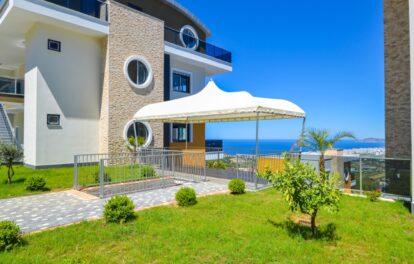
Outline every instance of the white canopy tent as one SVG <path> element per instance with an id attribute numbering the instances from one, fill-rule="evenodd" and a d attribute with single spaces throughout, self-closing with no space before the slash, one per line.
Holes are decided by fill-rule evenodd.
<path id="1" fill-rule="evenodd" d="M 302 134 L 304 130 L 306 115 L 304 111 L 298 106 L 291 102 L 285 100 L 254 97 L 249 92 L 226 92 L 218 88 L 214 81 L 210 80 L 203 90 L 196 94 L 179 99 L 157 103 L 150 104 L 142 108 L 134 115 L 134 119 L 138 121 L 173 123 L 184 123 L 186 124 L 197 123 L 241 121 L 256 120 L 256 154 L 258 154 L 258 142 L 259 120 L 288 119 L 294 119 L 299 118 L 303 119 Z"/>

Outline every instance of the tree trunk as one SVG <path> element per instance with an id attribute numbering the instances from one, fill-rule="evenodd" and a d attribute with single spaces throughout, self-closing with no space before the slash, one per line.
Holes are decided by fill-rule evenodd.
<path id="1" fill-rule="evenodd" d="M 320 176 L 325 177 L 325 158 L 324 153 L 321 152 L 320 158 L 319 161 L 319 166 Z"/>
<path id="2" fill-rule="evenodd" d="M 311 215 L 311 224 L 312 234 L 315 235 L 316 233 L 316 218 L 317 212 L 315 212 L 315 213 Z"/>
<path id="3" fill-rule="evenodd" d="M 11 184 L 12 180 L 12 177 L 10 167 L 8 169 L 8 184 Z"/>

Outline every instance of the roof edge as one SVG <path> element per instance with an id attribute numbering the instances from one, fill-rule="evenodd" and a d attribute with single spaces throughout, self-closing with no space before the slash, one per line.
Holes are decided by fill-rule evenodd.
<path id="1" fill-rule="evenodd" d="M 211 35 L 211 31 L 208 29 L 206 25 L 201 22 L 201 20 L 200 20 L 187 9 L 180 4 L 175 0 L 163 0 L 161 1 L 175 9 L 181 13 L 186 16 L 190 19 L 199 27 L 203 30 L 206 35 L 206 37 L 210 37 Z"/>

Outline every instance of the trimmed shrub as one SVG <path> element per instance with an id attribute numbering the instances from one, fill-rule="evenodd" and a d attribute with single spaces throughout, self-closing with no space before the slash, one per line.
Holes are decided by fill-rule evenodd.
<path id="1" fill-rule="evenodd" d="M 377 201 L 380 197 L 381 196 L 381 192 L 378 190 L 373 190 L 375 191 L 370 191 L 366 192 L 366 195 L 368 199 L 372 202 L 373 202 Z"/>
<path id="2" fill-rule="evenodd" d="M 10 250 L 21 243 L 21 233 L 20 229 L 18 225 L 11 221 L 0 221 L 0 251 L 6 251 Z"/>
<path id="3" fill-rule="evenodd" d="M 197 202 L 196 191 L 195 193 L 194 189 L 187 187 L 183 187 L 176 193 L 175 198 L 179 206 L 187 207 L 188 206 L 195 205 Z"/>
<path id="4" fill-rule="evenodd" d="M 99 171 L 98 171 L 94 173 L 94 180 L 96 184 L 99 184 L 100 182 L 100 175 Z M 104 182 L 111 182 L 112 180 L 109 174 L 110 173 L 105 172 L 104 175 Z"/>
<path id="5" fill-rule="evenodd" d="M 140 173 L 140 176 L 143 178 L 156 176 L 156 172 L 154 168 L 152 166 L 148 165 L 140 165 L 139 169 Z"/>
<path id="6" fill-rule="evenodd" d="M 134 217 L 134 210 L 135 206 L 132 200 L 126 196 L 125 195 L 123 196 L 115 196 L 109 199 L 104 208 L 104 216 L 106 220 L 106 222 L 111 223 L 124 223 L 130 219 Z"/>
<path id="7" fill-rule="evenodd" d="M 35 176 L 28 178 L 26 181 L 26 190 L 31 191 L 41 191 L 45 189 L 46 182 L 43 177 L 39 176 Z"/>
<path id="8" fill-rule="evenodd" d="M 207 164 L 208 168 L 215 169 L 220 169 L 224 170 L 228 168 L 227 167 L 225 163 L 221 160 L 214 160 L 216 161 L 211 160 L 207 162 L 209 163 Z"/>
<path id="9" fill-rule="evenodd" d="M 244 181 L 240 179 L 232 179 L 228 184 L 228 188 L 232 194 L 241 194 L 245 193 L 245 190 L 246 186 Z"/>

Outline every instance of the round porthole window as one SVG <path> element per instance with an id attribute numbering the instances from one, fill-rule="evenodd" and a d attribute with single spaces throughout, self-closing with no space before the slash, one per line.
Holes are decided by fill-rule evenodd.
<path id="1" fill-rule="evenodd" d="M 127 80 L 132 87 L 139 89 L 145 89 L 151 84 L 153 76 L 151 66 L 145 58 L 141 56 L 130 56 L 126 61 L 124 67 L 124 73 Z"/>
<path id="2" fill-rule="evenodd" d="M 128 146 L 133 150 L 137 148 L 138 147 L 147 147 L 151 144 L 152 140 L 152 130 L 150 126 L 147 122 L 143 122 L 132 120 L 128 122 L 124 129 L 124 138 L 127 143 Z"/>
<path id="3" fill-rule="evenodd" d="M 189 48 L 195 50 L 198 48 L 199 44 L 199 39 L 196 30 L 192 27 L 188 25 L 184 26 L 183 26 L 180 31 L 180 39 L 184 47 Z"/>

